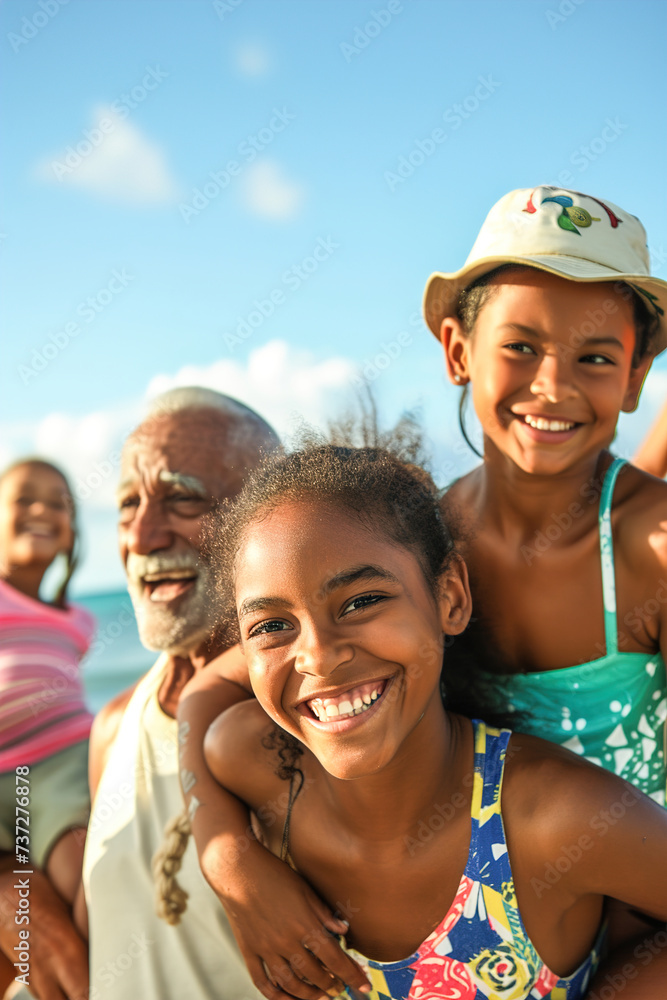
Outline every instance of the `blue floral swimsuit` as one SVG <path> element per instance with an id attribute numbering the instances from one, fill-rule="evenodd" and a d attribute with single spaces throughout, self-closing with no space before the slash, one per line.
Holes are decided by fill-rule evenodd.
<path id="1" fill-rule="evenodd" d="M 474 721 L 475 752 L 472 803 L 472 833 L 467 863 L 454 900 L 445 917 L 414 954 L 401 961 L 389 963 L 374 962 L 350 948 L 345 950 L 367 970 L 373 988 L 371 993 L 363 994 L 348 989 L 344 996 L 370 1000 L 538 1000 L 579 1000 L 585 996 L 589 982 L 598 964 L 604 929 L 600 931 L 592 951 L 576 971 L 566 977 L 559 977 L 542 962 L 527 934 L 518 909 L 502 820 L 500 802 L 506 750 L 511 733 L 507 730 L 490 729 L 479 721 Z"/>

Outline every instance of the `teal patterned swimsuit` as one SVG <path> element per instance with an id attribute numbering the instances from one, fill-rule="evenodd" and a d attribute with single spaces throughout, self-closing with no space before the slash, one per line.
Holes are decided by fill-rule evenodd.
<path id="1" fill-rule="evenodd" d="M 667 712 L 667 684 L 664 660 L 660 653 L 619 652 L 618 643 L 613 543 L 610 517 L 614 487 L 619 472 L 626 462 L 616 458 L 606 472 L 600 500 L 599 521 L 606 655 L 592 661 L 566 668 L 522 674 L 505 675 L 495 679 L 509 708 L 522 714 L 521 724 L 515 727 L 561 745 L 624 778 L 662 805 L 666 804 L 665 790 L 666 780 L 664 741 Z"/>
<path id="2" fill-rule="evenodd" d="M 471 839 L 467 863 L 454 900 L 445 917 L 414 954 L 401 961 L 388 963 L 374 962 L 350 948 L 345 950 L 366 969 L 373 991 L 365 995 L 348 990 L 343 996 L 379 1000 L 532 1000 L 581 1000 L 597 967 L 604 931 L 602 927 L 591 952 L 576 971 L 566 977 L 559 977 L 542 962 L 527 934 L 518 907 L 501 814 L 501 792 L 509 730 L 490 729 L 483 722 L 473 721 L 475 753 L 471 817 Z"/>

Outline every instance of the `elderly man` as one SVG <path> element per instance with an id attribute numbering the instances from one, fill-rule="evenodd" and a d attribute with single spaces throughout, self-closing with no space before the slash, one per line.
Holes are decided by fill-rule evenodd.
<path id="1" fill-rule="evenodd" d="M 214 570 L 203 551 L 202 522 L 218 501 L 236 496 L 248 471 L 279 442 L 274 432 L 256 413 L 231 398 L 203 389 L 178 389 L 158 397 L 145 421 L 129 438 L 124 449 L 119 493 L 121 553 L 143 643 L 162 654 L 148 674 L 99 713 L 91 735 L 91 792 L 94 798 L 84 866 L 90 926 L 90 1000 L 241 1000 L 258 997 L 239 954 L 222 907 L 200 873 L 193 845 L 184 858 L 183 883 L 190 895 L 190 910 L 177 929 L 156 917 L 151 862 L 154 851 L 162 843 L 164 824 L 183 808 L 178 773 L 176 708 L 186 683 L 226 649 L 225 635 L 217 625 L 218 609 L 210 590 Z M 59 897 L 39 871 L 30 876 L 30 983 L 32 995 L 42 1000 L 82 999 L 88 996 L 87 950 Z M 27 950 L 14 919 L 19 903 L 12 855 L 0 857 L 0 947 L 13 962 L 15 946 Z M 231 684 L 228 705 L 249 695 L 243 687 Z"/>
<path id="2" fill-rule="evenodd" d="M 205 390 L 183 389 L 160 396 L 146 421 L 131 435 L 124 449 L 118 498 L 120 548 L 142 641 L 149 648 L 163 652 L 153 668 L 133 689 L 120 695 L 97 717 L 91 737 L 91 790 L 95 796 L 86 846 L 84 881 L 88 903 L 91 947 L 90 986 L 92 1000 L 134 997 L 149 1000 L 229 998 L 235 1000 L 257 996 L 236 946 L 223 909 L 200 873 L 194 847 L 185 853 L 182 882 L 191 897 L 187 917 L 174 929 L 156 917 L 151 859 L 161 842 L 165 824 L 183 809 L 179 784 L 176 711 L 181 693 L 190 678 L 226 648 L 225 637 L 217 625 L 218 607 L 212 592 L 213 567 L 203 551 L 202 523 L 217 501 L 234 497 L 262 453 L 278 445 L 275 433 L 258 415 L 230 398 Z M 237 699 L 248 696 L 239 686 Z"/>

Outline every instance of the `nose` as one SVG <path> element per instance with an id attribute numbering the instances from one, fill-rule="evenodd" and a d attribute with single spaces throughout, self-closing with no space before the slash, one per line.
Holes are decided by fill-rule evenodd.
<path id="1" fill-rule="evenodd" d="M 558 403 L 576 395 L 576 391 L 572 383 L 567 363 L 564 359 L 560 359 L 556 354 L 545 354 L 541 360 L 537 371 L 530 387 L 532 393 L 552 403 Z"/>
<path id="2" fill-rule="evenodd" d="M 43 501 L 38 499 L 34 499 L 30 504 L 28 509 L 31 516 L 42 515 L 47 514 L 49 509 L 47 504 Z"/>
<path id="3" fill-rule="evenodd" d="M 141 555 L 148 555 L 156 551 L 169 548 L 173 544 L 174 538 L 167 515 L 159 501 L 148 498 L 142 498 L 131 519 L 128 523 L 120 524 L 123 543 L 126 550 Z"/>
<path id="4" fill-rule="evenodd" d="M 352 659 L 353 653 L 348 643 L 342 642 L 333 635 L 331 631 L 322 625 L 311 622 L 302 622 L 296 647 L 295 662 L 295 668 L 298 672 L 303 674 L 327 678 L 342 664 L 348 662 Z"/>

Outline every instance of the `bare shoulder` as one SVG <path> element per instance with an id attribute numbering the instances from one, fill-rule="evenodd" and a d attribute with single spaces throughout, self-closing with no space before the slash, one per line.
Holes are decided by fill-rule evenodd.
<path id="1" fill-rule="evenodd" d="M 274 723 L 254 699 L 240 702 L 232 706 L 217 717 L 208 730 L 204 742 L 204 752 L 207 765 L 217 781 L 252 807 L 259 805 L 277 788 L 284 787 L 284 782 L 274 773 L 279 760 L 277 751 L 271 748 L 272 735 L 277 728 Z"/>
<path id="2" fill-rule="evenodd" d="M 657 569 L 667 568 L 667 483 L 629 464 L 622 472 L 622 477 L 619 481 L 617 501 L 614 505 L 619 514 L 615 526 L 619 543 L 628 559 L 639 562 L 642 568 L 652 566 Z"/>
<path id="3" fill-rule="evenodd" d="M 117 735 L 124 712 L 139 682 L 139 681 L 116 696 L 99 711 L 94 720 L 90 735 L 89 754 L 89 779 L 91 798 L 94 796 L 107 760 L 109 752 Z"/>
<path id="4" fill-rule="evenodd" d="M 479 506 L 481 466 L 454 480 L 441 497 L 440 504 L 441 513 L 443 518 L 453 532 L 459 547 L 465 549 L 469 534 L 479 517 L 478 504 Z"/>
<path id="5" fill-rule="evenodd" d="M 607 813 L 617 814 L 617 819 L 644 799 L 650 812 L 654 806 L 659 813 L 663 811 L 624 780 L 562 747 L 539 738 L 515 732 L 509 742 L 503 789 L 503 820 L 509 832 L 526 841 L 526 850 L 536 851 L 549 858 L 554 849 L 558 850 L 564 837 L 576 840 L 583 834 L 591 834 Z"/>

